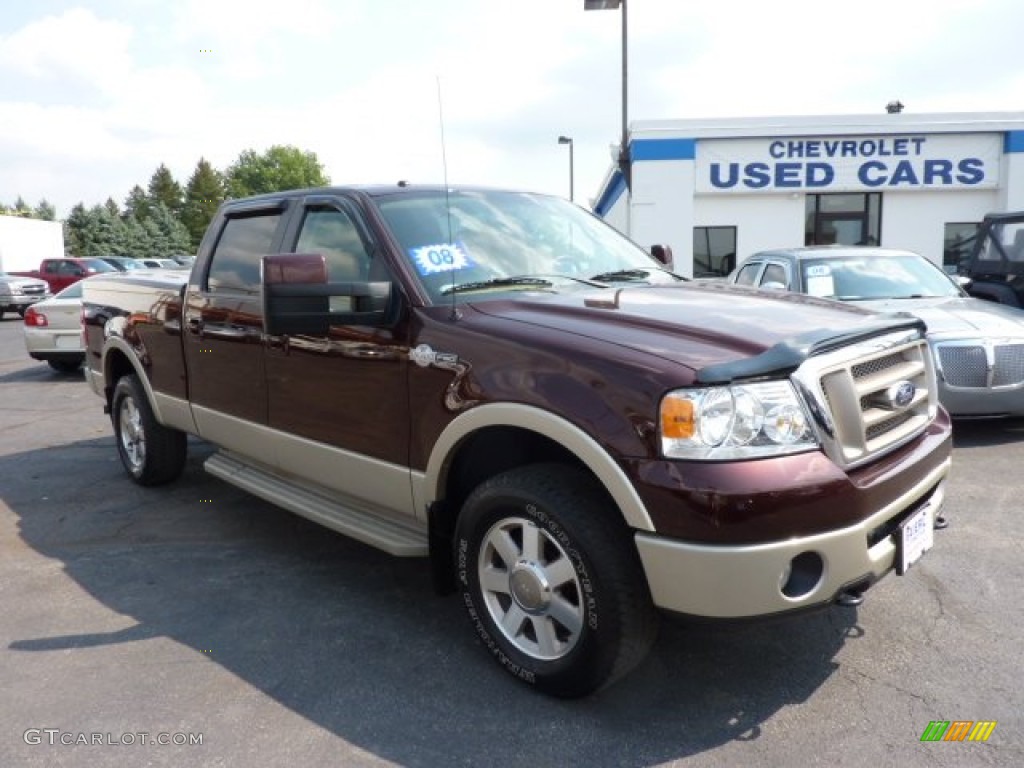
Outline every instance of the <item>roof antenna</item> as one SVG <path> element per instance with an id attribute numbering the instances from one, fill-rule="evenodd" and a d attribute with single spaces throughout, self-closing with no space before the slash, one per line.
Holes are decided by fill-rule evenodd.
<path id="1" fill-rule="evenodd" d="M 444 191 L 447 220 L 447 245 L 451 247 L 452 243 L 451 209 L 450 208 L 444 128 L 441 85 L 439 75 L 436 75 L 438 105 L 441 140 Z M 449 319 L 455 321 L 461 317 L 456 305 L 456 292 L 455 264 L 453 260 L 451 272 L 451 289 L 452 303 Z"/>

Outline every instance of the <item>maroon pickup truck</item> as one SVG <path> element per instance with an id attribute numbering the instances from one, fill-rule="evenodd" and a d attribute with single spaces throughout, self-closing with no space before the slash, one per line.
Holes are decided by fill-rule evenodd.
<path id="1" fill-rule="evenodd" d="M 12 274 L 40 279 L 48 284 L 52 293 L 57 293 L 72 284 L 89 276 L 104 273 L 117 272 L 115 268 L 101 259 L 89 258 L 67 257 L 46 259 L 41 262 L 39 269 L 28 272 L 17 272 Z"/>
<path id="2" fill-rule="evenodd" d="M 935 374 L 920 321 L 901 315 L 879 315 L 812 297 L 685 281 L 592 215 L 561 199 L 517 192 L 399 185 L 298 191 L 226 202 L 212 221 L 190 275 L 120 273 L 89 280 L 84 291 L 87 378 L 111 415 L 118 453 L 129 475 L 143 486 L 171 482 L 184 468 L 187 434 L 196 434 L 220 448 L 204 465 L 210 473 L 274 503 L 395 555 L 427 557 L 438 588 L 459 593 L 480 641 L 511 674 L 555 696 L 582 696 L 625 674 L 643 658 L 654 639 L 659 611 L 710 618 L 759 617 L 859 601 L 865 589 L 892 570 L 903 573 L 930 548 L 950 463 L 951 424 L 936 400 Z"/>

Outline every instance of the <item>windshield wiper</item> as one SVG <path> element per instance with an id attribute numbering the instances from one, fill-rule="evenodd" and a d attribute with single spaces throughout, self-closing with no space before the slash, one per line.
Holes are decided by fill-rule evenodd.
<path id="1" fill-rule="evenodd" d="M 478 290 L 484 290 L 496 287 L 552 287 L 553 283 L 546 279 L 534 277 L 507 277 L 505 278 L 495 278 L 483 281 L 469 282 L 446 286 L 440 290 L 441 295 L 448 295 L 452 293 L 466 292 Z"/>
<path id="2" fill-rule="evenodd" d="M 640 280 L 647 279 L 650 275 L 650 270 L 638 269 L 624 269 L 600 273 L 589 278 L 591 280 L 603 282 L 617 281 Z"/>

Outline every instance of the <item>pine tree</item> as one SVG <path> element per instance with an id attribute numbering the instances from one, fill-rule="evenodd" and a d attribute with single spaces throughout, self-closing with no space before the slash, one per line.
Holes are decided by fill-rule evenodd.
<path id="1" fill-rule="evenodd" d="M 71 256 L 81 256 L 83 252 L 84 232 L 88 225 L 89 218 L 83 203 L 79 202 L 71 210 L 63 224 L 65 247 L 66 253 Z"/>
<path id="2" fill-rule="evenodd" d="M 183 203 L 183 193 L 182 188 L 165 165 L 161 164 L 150 179 L 148 187 L 148 197 L 151 205 L 163 204 L 175 216 L 180 215 Z"/>
<path id="3" fill-rule="evenodd" d="M 189 232 L 192 252 L 197 249 L 208 225 L 219 206 L 225 200 L 225 186 L 223 178 L 205 159 L 201 158 L 187 184 L 185 194 L 185 200 L 180 219 Z"/>
<path id="4" fill-rule="evenodd" d="M 140 185 L 135 185 L 130 191 L 124 202 L 124 208 L 123 217 L 126 219 L 133 218 L 141 221 L 148 217 L 152 206 L 145 190 Z"/>
<path id="5" fill-rule="evenodd" d="M 50 221 L 56 221 L 56 209 L 46 198 L 42 198 L 39 202 L 33 212 L 34 217 L 41 220 Z"/>
<path id="6" fill-rule="evenodd" d="M 145 222 L 146 229 L 151 238 L 152 258 L 169 258 L 175 255 L 191 253 L 189 231 L 163 204 L 156 204 L 153 209 L 151 215 Z"/>

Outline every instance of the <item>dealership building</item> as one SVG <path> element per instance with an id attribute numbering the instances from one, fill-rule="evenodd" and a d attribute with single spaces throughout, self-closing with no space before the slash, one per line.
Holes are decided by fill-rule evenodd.
<path id="1" fill-rule="evenodd" d="M 912 114 L 894 111 L 871 115 L 780 117 L 632 122 L 629 137 L 631 185 L 627 185 L 618 163 L 609 170 L 592 206 L 598 215 L 642 245 L 667 244 L 673 248 L 677 272 L 692 276 L 727 274 L 738 261 L 759 250 L 813 244 L 866 244 L 915 250 L 938 264 L 954 265 L 986 212 L 1024 209 L 1024 112 Z"/>

